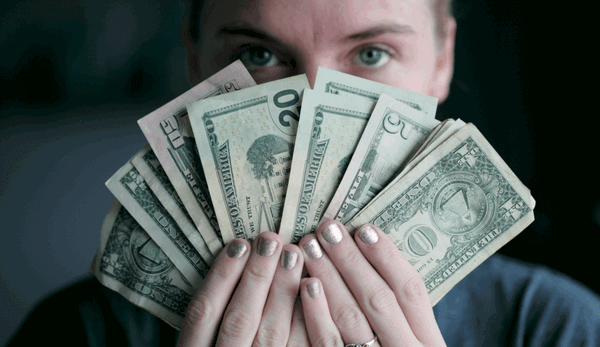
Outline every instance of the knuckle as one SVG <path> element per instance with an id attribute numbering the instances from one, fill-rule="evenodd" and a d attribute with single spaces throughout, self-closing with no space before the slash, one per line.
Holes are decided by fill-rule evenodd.
<path id="1" fill-rule="evenodd" d="M 398 305 L 395 295 L 391 289 L 387 288 L 381 288 L 376 290 L 373 294 L 369 296 L 367 300 L 367 304 L 368 308 L 373 314 L 378 316 L 386 314 L 394 304 Z"/>
<path id="2" fill-rule="evenodd" d="M 227 343 L 224 344 L 228 346 L 227 342 L 244 340 L 253 332 L 255 318 L 243 310 L 232 310 L 225 313 L 219 332 L 219 340 Z"/>
<path id="3" fill-rule="evenodd" d="M 358 273 L 362 271 L 366 271 L 367 269 L 365 266 L 371 267 L 368 262 L 364 257 L 360 250 L 352 250 L 337 248 L 334 252 L 339 252 L 337 257 L 333 256 L 329 257 L 331 261 L 335 267 L 332 271 L 332 275 L 338 271 L 342 277 L 351 271 L 355 271 Z"/>
<path id="4" fill-rule="evenodd" d="M 214 264 L 218 266 L 211 266 L 210 270 L 211 275 L 214 279 L 214 282 L 219 283 L 220 283 L 235 275 L 236 273 L 239 277 L 240 272 L 236 271 L 232 271 L 223 265 L 223 262 L 218 262 L 220 263 Z"/>
<path id="5" fill-rule="evenodd" d="M 340 331 L 351 331 L 359 328 L 361 324 L 365 318 L 361 310 L 355 305 L 346 305 L 337 311 L 335 315 L 332 315 L 334 321 L 339 328 Z"/>
<path id="6" fill-rule="evenodd" d="M 379 259 L 382 264 L 395 264 L 402 260 L 403 259 L 401 251 L 400 251 L 394 246 L 395 249 L 391 249 L 393 250 L 389 252 L 374 252 L 374 256 Z"/>
<path id="7" fill-rule="evenodd" d="M 277 327 L 273 326 L 266 327 L 261 325 L 257 332 L 253 346 L 254 347 L 279 347 L 285 345 L 288 338 L 287 331 L 281 327 Z"/>
<path id="8" fill-rule="evenodd" d="M 412 265 L 404 258 L 401 251 L 393 244 L 392 244 L 388 251 L 387 246 L 385 251 L 374 251 L 373 249 L 367 248 L 367 251 L 370 251 L 370 260 L 375 267 L 388 270 L 397 273 L 401 273 L 408 269 L 412 269 Z"/>
<path id="9" fill-rule="evenodd" d="M 347 252 L 344 256 L 344 263 L 346 263 L 349 268 L 361 268 L 363 264 L 361 260 L 365 259 L 364 258 L 362 254 L 358 249 L 356 252 Z"/>
<path id="10" fill-rule="evenodd" d="M 216 319 L 216 309 L 207 298 L 204 297 L 204 295 L 197 295 L 189 304 L 185 316 L 184 325 L 188 328 L 194 328 L 206 321 Z"/>
<path id="11" fill-rule="evenodd" d="M 259 266 L 259 264 L 254 263 L 249 265 L 246 269 L 246 273 L 252 282 L 263 283 L 270 283 L 273 277 L 273 273 L 269 272 L 264 266 Z"/>
<path id="12" fill-rule="evenodd" d="M 410 275 L 410 276 L 402 288 L 402 293 L 405 298 L 410 302 L 416 303 L 421 301 L 425 298 L 429 299 L 428 298 L 427 290 L 423 281 L 419 275 L 417 273 Z"/>

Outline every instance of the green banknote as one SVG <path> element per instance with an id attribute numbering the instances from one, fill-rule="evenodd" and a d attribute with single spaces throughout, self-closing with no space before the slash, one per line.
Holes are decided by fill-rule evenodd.
<path id="1" fill-rule="evenodd" d="M 403 167 L 400 173 L 393 178 L 378 194 L 383 194 L 398 181 L 417 164 L 424 158 L 441 144 L 463 127 L 465 124 L 462 120 L 446 119 L 432 130 L 430 134 L 423 143 L 417 150 Z M 361 208 L 363 209 L 367 209 L 374 199 L 373 199 Z"/>
<path id="2" fill-rule="evenodd" d="M 394 181 L 387 189 L 378 195 L 346 225 L 351 233 L 364 223 L 371 223 L 380 228 L 391 238 L 407 260 L 415 267 L 426 285 L 432 305 L 438 302 L 451 288 L 488 257 L 513 238 L 532 222 L 534 202 L 529 191 L 517 178 L 472 123 L 467 124 L 438 146 L 399 179 Z"/>
<path id="3" fill-rule="evenodd" d="M 297 243 L 302 236 L 315 230 L 323 213 L 331 200 L 344 173 L 375 104 L 373 100 L 359 98 L 333 97 L 329 94 L 306 89 L 303 102 L 290 176 L 290 182 L 287 193 L 279 235 L 285 243 Z"/>
<path id="4" fill-rule="evenodd" d="M 219 226 L 210 197 L 208 187 L 205 179 L 193 134 L 189 121 L 186 105 L 191 102 L 216 96 L 256 85 L 253 79 L 240 61 L 236 61 L 172 101 L 141 119 L 138 123 L 191 218 L 213 255 L 217 254 L 223 246 L 219 233 Z"/>
<path id="5" fill-rule="evenodd" d="M 200 234 L 193 224 L 192 220 L 188 213 L 156 156 L 148 143 L 131 159 L 131 163 L 140 174 L 151 189 L 154 195 L 183 232 L 190 242 L 208 264 L 212 263 L 214 257 Z"/>
<path id="6" fill-rule="evenodd" d="M 333 94 L 356 98 L 362 98 L 374 101 L 377 101 L 382 93 L 384 93 L 402 102 L 413 108 L 426 114 L 430 119 L 434 119 L 436 113 L 438 101 L 435 97 L 417 93 L 351 75 L 321 67 L 319 66 L 313 90 Z"/>
<path id="7" fill-rule="evenodd" d="M 278 229 L 285 199 L 292 154 L 297 130 L 303 91 L 310 86 L 305 75 L 299 75 L 231 93 L 195 102 L 188 105 L 189 118 L 195 139 L 224 242 L 237 238 L 244 238 L 251 240 L 262 231 Z"/>
<path id="8" fill-rule="evenodd" d="M 143 308 L 176 328 L 180 329 L 189 303 L 195 291 L 193 287 L 146 232 L 120 203 L 115 199 L 102 225 L 98 250 L 89 270 L 103 285 L 119 293 L 135 305 Z"/>
<path id="9" fill-rule="evenodd" d="M 438 125 L 439 121 L 431 119 L 424 114 L 389 96 L 382 93 L 353 154 L 347 169 L 323 217 L 324 220 L 334 219 L 346 223 L 392 180 L 425 140 L 434 127 Z"/>
<path id="10" fill-rule="evenodd" d="M 121 167 L 105 184 L 113 194 L 142 227 L 191 284 L 195 288 L 199 285 L 209 269 L 209 264 L 202 257 L 173 218 L 162 205 L 143 178 L 130 162 Z"/>

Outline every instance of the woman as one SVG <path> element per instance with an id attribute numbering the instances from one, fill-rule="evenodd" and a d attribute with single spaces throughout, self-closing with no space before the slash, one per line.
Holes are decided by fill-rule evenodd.
<path id="1" fill-rule="evenodd" d="M 351 344 L 374 346 L 513 346 L 531 345 L 592 346 L 600 341 L 600 300 L 587 290 L 565 278 L 544 269 L 523 265 L 499 256 L 491 257 L 460 282 L 432 309 L 422 280 L 389 239 L 373 226 L 365 225 L 352 238 L 338 222 L 325 222 L 316 232 L 303 238 L 298 245 L 283 245 L 278 235 L 271 232 L 262 233 L 251 246 L 246 240 L 234 240 L 221 252 L 188 309 L 184 327 L 178 337 L 174 329 L 92 280 L 74 286 L 44 302 L 33 313 L 13 340 L 12 345 L 32 345 L 55 341 L 67 345 L 133 345 L 226 346 L 342 346 Z M 449 0 L 396 0 L 390 1 L 352 0 L 330 1 L 306 0 L 207 1 L 195 0 L 189 20 L 184 22 L 190 81 L 196 84 L 236 59 L 241 59 L 258 83 L 304 73 L 313 84 L 318 65 L 436 97 L 442 102 L 446 99 L 453 70 L 455 22 L 451 14 Z M 309 277 L 302 278 L 302 269 L 307 268 Z M 61 313 L 60 319 L 53 319 L 57 311 Z"/>
<path id="2" fill-rule="evenodd" d="M 208 346 L 215 342 L 219 346 L 274 346 L 293 345 L 339 346 L 365 343 L 370 346 L 436 346 L 455 343 L 477 345 L 561 342 L 567 345 L 581 341 L 598 341 L 598 301 L 581 316 L 569 315 L 570 309 L 579 308 L 582 304 L 564 303 L 562 295 L 572 295 L 580 289 L 569 284 L 574 289 L 548 297 L 544 282 L 533 283 L 527 279 L 532 275 L 563 282 L 543 270 L 528 268 L 497 257 L 485 263 L 486 273 L 476 285 L 464 280 L 449 297 L 460 298 L 461 315 L 453 316 L 446 300 L 436 307 L 439 326 L 435 318 L 422 280 L 389 239 L 377 228 L 366 224 L 352 238 L 340 223 L 329 221 L 319 227 L 316 234 L 304 236 L 298 247 L 290 245 L 283 246 L 275 233 L 263 233 L 251 245 L 243 240 L 234 240 L 219 257 L 189 307 L 179 341 L 179 346 Z M 347 0 L 336 2 L 312 0 L 261 0 L 253 1 L 225 0 L 194 3 L 189 25 L 185 30 L 190 75 L 194 85 L 236 59 L 241 59 L 258 83 L 306 73 L 312 86 L 319 65 L 325 67 L 436 97 L 442 102 L 447 98 L 453 70 L 455 24 L 449 0 L 397 0 L 391 1 Z M 587 333 L 576 335 L 550 329 L 565 324 L 574 324 L 583 317 L 595 319 Z M 539 303 L 542 297 L 562 311 L 563 319 L 553 319 L 550 311 L 541 312 L 527 307 Z M 478 296 L 476 291 L 493 285 L 506 285 L 506 292 L 488 291 L 488 298 Z M 465 322 L 464 331 L 439 331 L 452 325 L 445 320 Z M 505 295 L 502 301 L 484 303 L 478 309 L 475 300 L 494 300 L 494 295 Z M 532 324 L 531 314 L 541 314 L 547 326 Z M 292 309 L 299 288 L 303 308 Z M 303 264 L 308 269 L 309 278 L 300 279 Z M 525 300 L 520 307 L 509 307 L 518 299 Z M 524 290 L 530 297 L 515 295 L 516 290 Z M 490 308 L 493 313 L 478 312 L 483 307 Z M 485 320 L 481 327 L 474 322 L 479 319 Z M 513 278 L 502 283 L 504 274 Z"/>

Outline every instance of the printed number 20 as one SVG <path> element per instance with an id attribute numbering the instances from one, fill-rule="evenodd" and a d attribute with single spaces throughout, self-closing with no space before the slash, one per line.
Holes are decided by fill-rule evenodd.
<path id="1" fill-rule="evenodd" d="M 299 100 L 299 95 L 295 90 L 289 89 L 278 92 L 274 95 L 273 100 L 275 105 L 279 108 L 286 108 L 295 105 Z M 290 121 L 286 120 L 286 116 L 289 116 L 297 122 L 299 121 L 299 115 L 290 110 L 282 110 L 279 115 L 279 120 L 280 124 L 287 127 L 291 126 Z M 288 95 L 292 97 L 290 101 L 281 101 Z M 298 113 L 300 112 L 300 108 L 298 105 Z"/>

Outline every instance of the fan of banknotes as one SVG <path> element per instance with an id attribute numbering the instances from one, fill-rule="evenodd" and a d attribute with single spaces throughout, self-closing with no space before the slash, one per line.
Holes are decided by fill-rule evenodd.
<path id="1" fill-rule="evenodd" d="M 149 142 L 105 183 L 116 198 L 102 225 L 98 250 L 89 271 L 103 284 L 177 328 L 181 326 L 189 301 L 224 244 L 235 238 L 253 239 L 262 231 L 277 231 L 285 242 L 294 243 L 315 230 L 320 221 L 334 219 L 344 223 L 351 232 L 364 223 L 373 223 L 385 232 L 423 278 L 433 306 L 460 280 L 532 222 L 535 202 L 529 191 L 512 172 L 474 125 L 451 119 L 441 122 L 435 119 L 437 99 L 323 68 L 319 68 L 313 90 L 304 74 L 257 86 L 244 66 L 237 61 L 137 122 Z"/>

